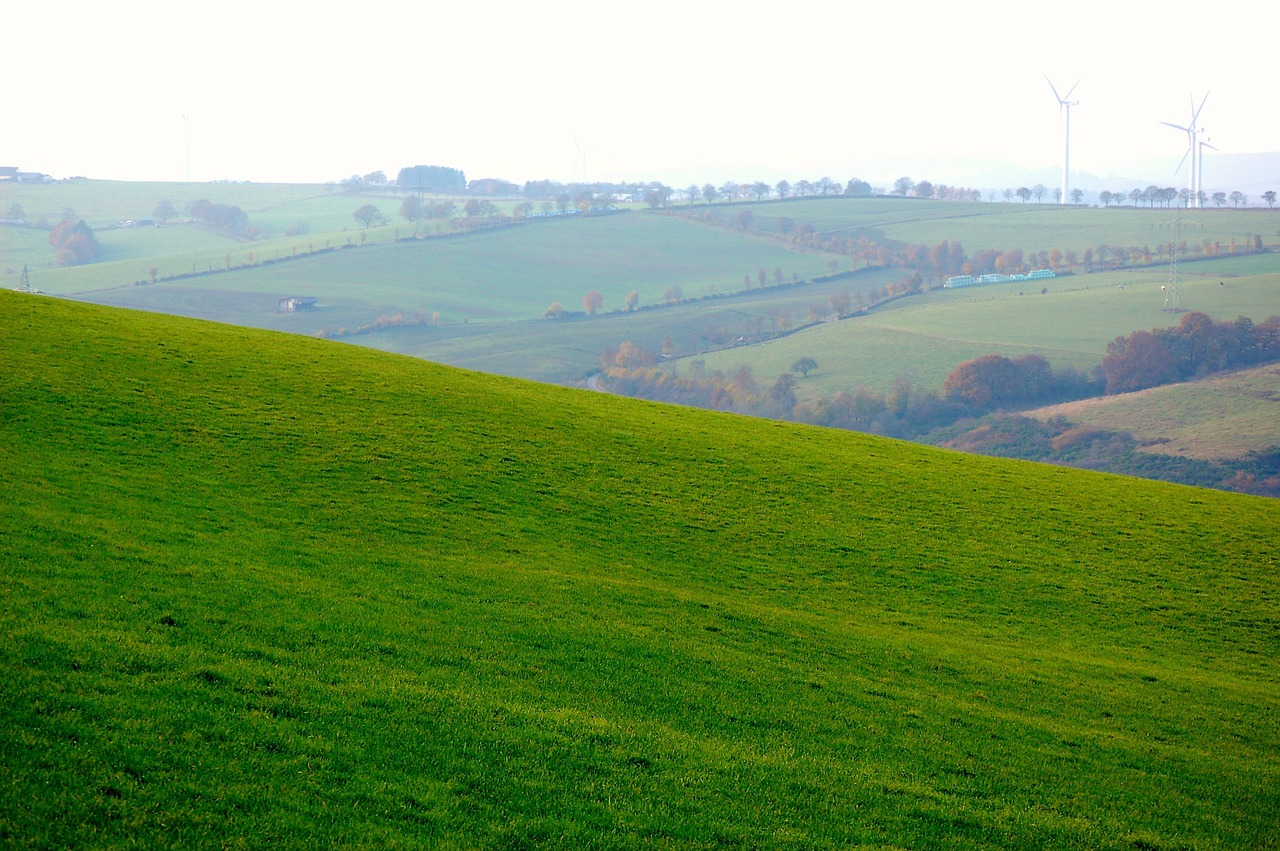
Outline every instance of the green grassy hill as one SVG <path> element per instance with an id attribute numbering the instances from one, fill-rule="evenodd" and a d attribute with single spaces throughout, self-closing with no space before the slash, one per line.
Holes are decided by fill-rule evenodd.
<path id="1" fill-rule="evenodd" d="M 324 341 L 0 292 L 0 745 L 0 843 L 7 847 L 102 846 L 772 847 L 1249 848 L 1275 846 L 1280 799 L 1279 507 L 1275 501 L 945 452 L 862 436 L 644 403 L 467 372 Z"/>

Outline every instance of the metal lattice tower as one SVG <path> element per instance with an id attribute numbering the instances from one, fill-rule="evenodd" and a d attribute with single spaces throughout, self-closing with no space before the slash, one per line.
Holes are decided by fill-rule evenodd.
<path id="1" fill-rule="evenodd" d="M 1163 310 L 1167 312 L 1184 312 L 1185 308 L 1182 303 L 1180 288 L 1180 272 L 1178 259 L 1182 249 L 1182 219 L 1180 213 L 1174 219 L 1174 238 L 1170 254 L 1170 262 L 1168 282 L 1162 289 L 1164 293 L 1164 301 Z"/>
<path id="2" fill-rule="evenodd" d="M 19 292 L 28 293 L 34 292 L 29 281 L 28 267 L 24 264 L 23 270 L 18 289 Z"/>

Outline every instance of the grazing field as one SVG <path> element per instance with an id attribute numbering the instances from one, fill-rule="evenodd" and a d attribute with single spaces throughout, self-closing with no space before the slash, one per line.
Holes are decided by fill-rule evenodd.
<path id="1" fill-rule="evenodd" d="M 1028 413 L 1043 420 L 1060 415 L 1080 426 L 1128 432 L 1145 445 L 1148 451 L 1211 460 L 1239 458 L 1254 450 L 1280 445 L 1280 366 L 1275 364 L 1184 383 L 1153 388 L 1143 391 L 1052 406 Z"/>
<path id="2" fill-rule="evenodd" d="M 866 436 L 683 409 L 483 375 L 323 341 L 0 291 L 0 632 L 0 840 L 6 847 L 159 846 L 715 847 L 1266 848 L 1280 842 L 1280 728 L 1273 722 L 1280 699 L 1280 502 L 936 450 Z"/>
<path id="3" fill-rule="evenodd" d="M 797 323 L 829 310 L 831 296 L 872 290 L 900 277 L 896 270 L 871 269 L 834 280 L 738 293 L 625 314 L 609 314 L 593 317 L 578 316 L 555 322 L 536 320 L 498 323 L 396 328 L 373 332 L 353 339 L 360 344 L 477 370 L 558 383 L 576 382 L 600 366 L 602 355 L 627 340 L 656 355 L 669 349 L 674 356 L 694 354 L 733 345 L 738 340 L 776 332 L 780 316 Z"/>
<path id="4" fill-rule="evenodd" d="M 790 218 L 798 225 L 809 224 L 822 234 L 865 236 L 872 239 L 932 245 L 943 240 L 960 242 L 970 256 L 979 251 L 1021 249 L 1028 252 L 1054 249 L 1082 251 L 1101 245 L 1131 247 L 1149 246 L 1152 250 L 1174 239 L 1174 218 L 1183 219 L 1183 237 L 1193 251 L 1207 240 L 1228 250 L 1233 240 L 1242 247 L 1252 235 L 1260 235 L 1269 247 L 1280 241 L 1280 211 L 1220 209 L 1182 210 L 1173 209 L 1064 207 L 1052 204 L 965 203 L 889 197 L 845 198 L 813 198 L 734 205 L 728 211 L 752 210 L 755 227 L 776 232 L 779 218 Z"/>
<path id="5" fill-rule="evenodd" d="M 799 356 L 813 357 L 820 367 L 799 385 L 802 392 L 833 392 L 861 385 L 880 392 L 888 390 L 898 376 L 905 375 L 928 388 L 939 389 L 947 374 L 961 362 L 989 352 L 1011 357 L 1032 352 L 1046 357 L 1055 368 L 1072 367 L 1086 372 L 1100 363 L 1111 340 L 1137 330 L 1178 324 L 1180 315 L 1163 310 L 1168 269 L 1154 269 L 1072 276 L 1037 283 L 1033 291 L 1027 283 L 1000 284 L 954 291 L 938 290 L 893 302 L 867 316 L 819 326 L 761 345 L 706 355 L 707 368 L 727 370 L 740 363 L 750 365 L 757 376 L 770 378 L 787 371 Z M 1184 308 L 1202 311 L 1221 321 L 1244 315 L 1259 320 L 1280 313 L 1280 253 L 1243 258 L 1220 258 L 1183 265 L 1181 291 Z"/>
<path id="6" fill-rule="evenodd" d="M 447 322 L 484 321 L 539 318 L 552 302 L 561 301 L 567 310 L 582 310 L 582 298 L 593 289 L 604 295 L 603 310 L 621 310 L 629 293 L 636 290 L 641 305 L 661 303 L 668 288 L 679 285 L 685 298 L 743 290 L 745 275 L 755 284 L 759 268 L 807 278 L 827 272 L 826 256 L 707 227 L 654 216 L 621 214 L 602 217 L 539 222 L 440 239 L 417 240 L 326 253 L 281 264 L 238 269 L 212 277 L 150 286 L 101 299 L 148 309 L 166 310 L 171 299 L 206 289 L 247 294 L 319 296 L 322 307 L 310 316 L 316 330 L 334 326 L 335 318 L 325 314 L 325 305 L 362 304 L 370 323 L 383 311 L 441 313 Z M 263 319 L 256 314 L 246 314 L 239 324 L 258 325 Z M 209 295 L 210 310 L 224 310 L 217 297 Z"/>

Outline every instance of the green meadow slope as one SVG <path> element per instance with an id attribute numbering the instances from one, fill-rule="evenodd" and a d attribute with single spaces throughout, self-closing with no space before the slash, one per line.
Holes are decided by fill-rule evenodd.
<path id="1" fill-rule="evenodd" d="M 1200 380 L 1156 387 L 1140 391 L 1049 406 L 1026 413 L 1043 421 L 1059 416 L 1083 427 L 1129 432 L 1151 452 L 1211 460 L 1239 458 L 1253 452 L 1280 445 L 1280 364 L 1269 365 L 1225 373 Z"/>
<path id="2" fill-rule="evenodd" d="M 953 848 L 1261 848 L 1279 843 L 1280 779 L 1280 502 L 954 453 L 864 436 L 671 407 L 489 376 L 319 340 L 0 291 L 0 843 L 6 847 L 263 846 Z"/>

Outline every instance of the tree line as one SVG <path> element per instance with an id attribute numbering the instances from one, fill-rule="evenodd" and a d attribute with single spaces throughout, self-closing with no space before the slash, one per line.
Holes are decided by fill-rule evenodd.
<path id="1" fill-rule="evenodd" d="M 1112 341 L 1099 368 L 1108 394 L 1128 392 L 1201 377 L 1213 373 L 1280 360 L 1280 316 L 1272 316 L 1258 324 L 1243 316 L 1231 322 L 1213 320 L 1206 314 L 1197 311 L 1185 314 L 1178 326 L 1137 331 Z"/>
<path id="2" fill-rule="evenodd" d="M 257 231 L 250 223 L 248 215 L 238 206 L 215 203 L 207 199 L 199 199 L 189 204 L 187 208 L 192 219 L 224 232 L 251 237 L 258 236 Z"/>

